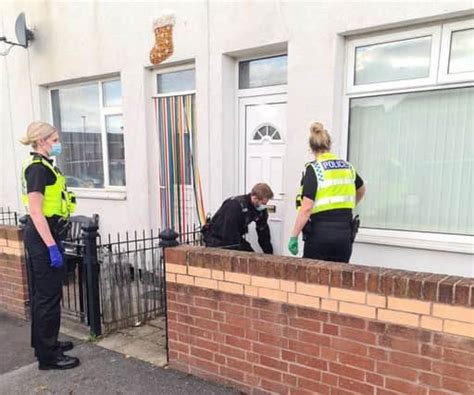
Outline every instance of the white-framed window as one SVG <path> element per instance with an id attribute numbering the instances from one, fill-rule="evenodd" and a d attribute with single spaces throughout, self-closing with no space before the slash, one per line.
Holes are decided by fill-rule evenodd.
<path id="1" fill-rule="evenodd" d="M 122 112 L 121 78 L 116 77 L 108 79 L 94 80 L 76 84 L 58 86 L 50 89 L 53 125 L 59 130 L 63 151 L 58 158 L 58 163 L 67 180 L 68 186 L 74 188 L 101 189 L 110 189 L 123 190 L 126 184 L 125 167 L 124 128 Z"/>
<path id="2" fill-rule="evenodd" d="M 439 75 L 440 82 L 446 82 L 444 83 L 471 81 L 474 80 L 474 20 L 463 21 L 445 24 L 443 26 L 443 34 L 441 46 L 441 51 Z"/>
<path id="3" fill-rule="evenodd" d="M 472 64 L 464 48 L 474 48 L 474 36 L 469 33 L 473 20 L 441 24 L 424 28 L 347 41 L 347 75 L 346 96 L 348 133 L 347 140 L 347 156 L 367 184 L 367 195 L 357 210 L 361 216 L 363 227 L 358 241 L 451 251 L 474 253 L 474 206 L 471 198 L 474 187 L 474 76 L 470 70 Z"/>
<path id="4" fill-rule="evenodd" d="M 354 93 L 368 91 L 396 89 L 408 85 L 413 86 L 422 86 L 434 83 L 436 79 L 441 31 L 440 26 L 419 29 L 383 35 L 350 41 L 347 46 L 347 54 L 348 64 L 352 66 L 347 74 L 347 92 Z"/>
<path id="5" fill-rule="evenodd" d="M 158 97 L 174 96 L 186 94 L 194 94 L 196 88 L 195 71 L 194 66 L 186 65 L 157 70 L 155 73 L 155 96 Z"/>
<path id="6" fill-rule="evenodd" d="M 238 74 L 238 89 L 250 89 L 281 85 L 287 85 L 287 55 L 285 54 L 266 57 L 239 61 L 238 65 L 239 69 Z"/>

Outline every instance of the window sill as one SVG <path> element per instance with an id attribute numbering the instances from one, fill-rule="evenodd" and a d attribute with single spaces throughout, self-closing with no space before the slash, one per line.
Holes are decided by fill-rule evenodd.
<path id="1" fill-rule="evenodd" d="M 360 230 L 355 241 L 363 243 L 376 244 L 432 250 L 470 254 L 474 254 L 474 237 L 470 236 L 414 232 L 374 229 L 369 229 L 365 228 Z"/>
<path id="2" fill-rule="evenodd" d="M 126 189 L 99 189 L 77 188 L 69 188 L 78 198 L 85 199 L 111 200 L 126 200 Z"/>

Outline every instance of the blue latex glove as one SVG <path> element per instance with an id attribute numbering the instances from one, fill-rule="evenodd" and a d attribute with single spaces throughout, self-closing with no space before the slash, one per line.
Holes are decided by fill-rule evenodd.
<path id="1" fill-rule="evenodd" d="M 290 237 L 288 245 L 288 249 L 292 255 L 297 255 L 298 253 L 298 237 Z"/>
<path id="2" fill-rule="evenodd" d="M 51 262 L 50 266 L 54 268 L 59 268 L 63 266 L 63 257 L 57 245 L 56 244 L 48 247 Z"/>

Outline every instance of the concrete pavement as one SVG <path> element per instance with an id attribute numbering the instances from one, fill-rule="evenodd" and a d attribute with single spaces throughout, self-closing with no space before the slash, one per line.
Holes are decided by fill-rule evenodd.
<path id="1" fill-rule="evenodd" d="M 77 368 L 64 371 L 39 371 L 32 350 L 29 346 L 29 323 L 8 316 L 0 312 L 0 339 L 2 357 L 0 359 L 0 395 L 23 394 L 175 394 L 239 394 L 236 390 L 204 381 L 195 377 L 169 369 L 165 369 L 144 361 L 100 347 L 90 342 L 82 342 L 74 339 L 75 349 L 67 353 L 81 358 L 81 365 Z M 61 336 L 61 340 L 66 340 L 66 336 Z"/>

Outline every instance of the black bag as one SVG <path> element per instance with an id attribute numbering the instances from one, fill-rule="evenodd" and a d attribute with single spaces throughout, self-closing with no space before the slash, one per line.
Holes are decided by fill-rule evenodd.
<path id="1" fill-rule="evenodd" d="M 355 239 L 359 229 L 360 223 L 359 215 L 356 215 L 353 219 L 351 223 L 352 232 L 351 235 L 351 240 L 353 243 Z"/>

